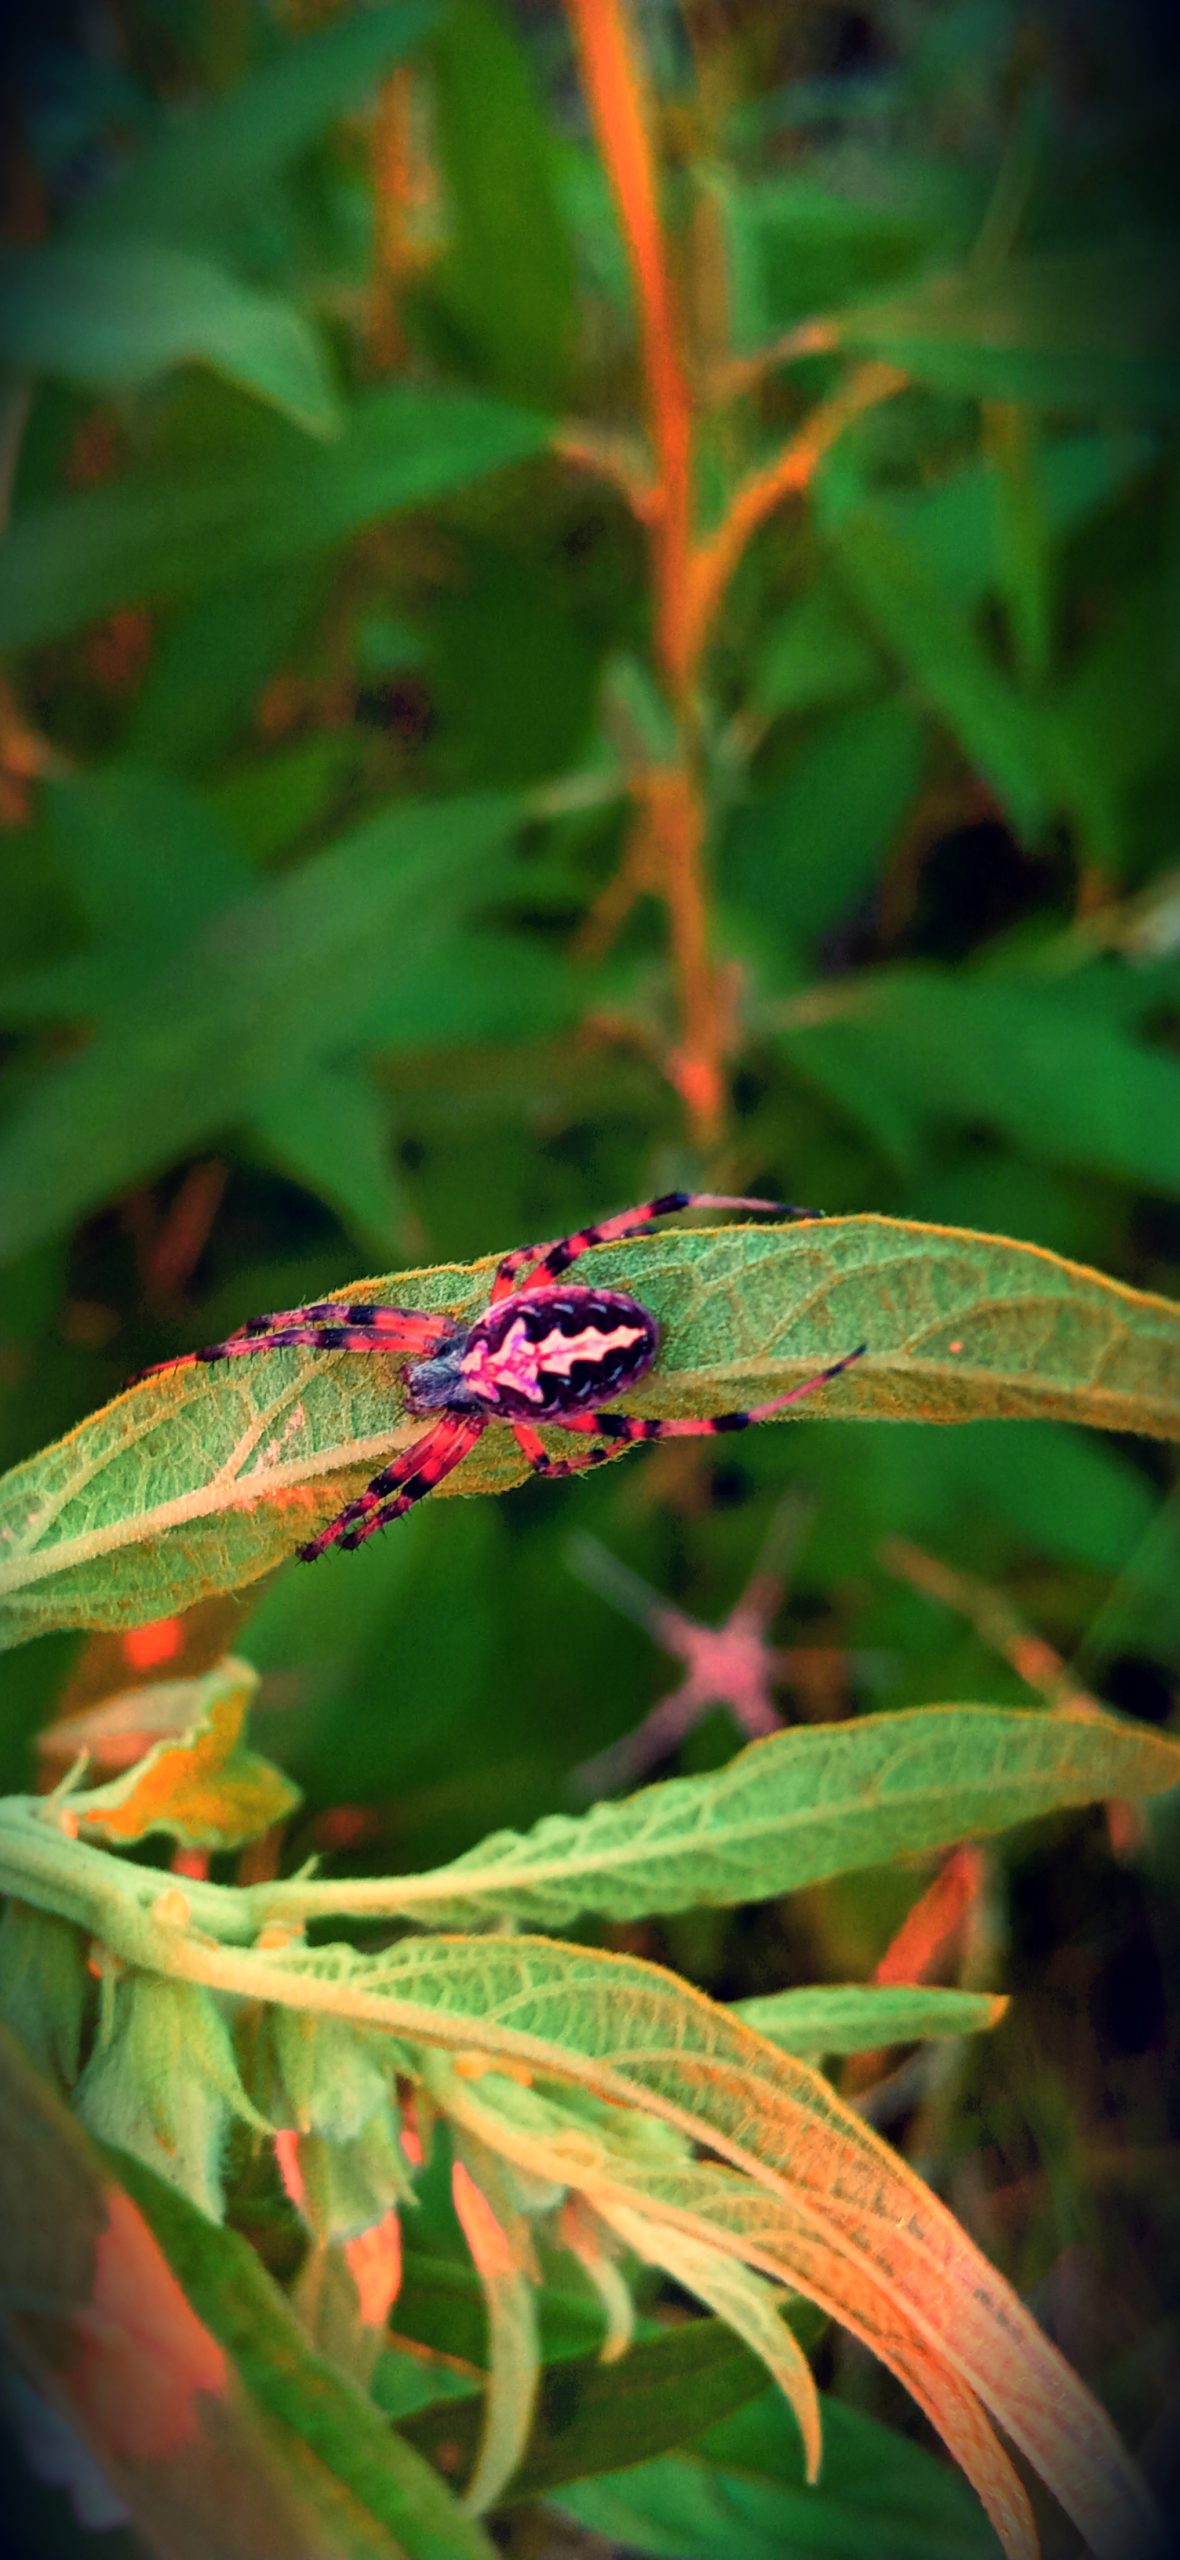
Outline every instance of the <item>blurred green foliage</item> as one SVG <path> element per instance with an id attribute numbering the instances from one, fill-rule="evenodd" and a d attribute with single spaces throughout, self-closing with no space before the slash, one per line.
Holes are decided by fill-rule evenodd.
<path id="1" fill-rule="evenodd" d="M 660 900 L 641 896 L 608 946 L 595 921 L 621 855 L 629 784 L 672 720 L 652 667 L 646 543 L 619 487 L 556 448 L 638 433 L 634 319 L 624 255 L 559 11 L 508 0 L 404 0 L 367 9 L 225 0 L 218 8 L 128 6 L 14 22 L 13 209 L 0 269 L 0 817 L 0 1458 L 8 1466 L 71 1426 L 147 1362 L 381 1267 L 469 1260 L 685 1183 L 1008 1233 L 1172 1297 L 1180 1277 L 1180 672 L 1175 35 L 1162 13 L 998 0 L 643 11 L 698 410 L 698 505 L 705 525 L 864 356 L 899 365 L 904 387 L 856 419 L 742 559 L 704 662 L 692 744 L 708 814 L 709 938 L 730 1016 L 725 1123 L 705 1143 L 676 1090 L 681 995 Z M 901 1533 L 997 1587 L 1115 1705 L 1164 1720 L 1180 1668 L 1175 1482 L 1157 1447 L 1052 1423 L 799 1423 L 740 1445 L 643 1455 L 583 1485 L 428 1505 L 371 1549 L 246 1595 L 233 1641 L 264 1674 L 257 1733 L 305 1791 L 308 1823 L 354 1805 L 381 1860 L 417 1867 L 569 1801 L 571 1767 L 635 1723 L 660 1691 L 661 1658 L 568 1568 L 571 1532 L 589 1526 L 698 1619 L 725 1616 L 786 1483 L 811 1500 L 780 1640 L 836 1654 L 841 1708 L 1029 1694 L 974 1627 L 885 1571 L 881 1541 Z M 1167 1809 L 1134 1862 L 1113 1865 L 1098 1820 L 1065 1823 L 1002 1854 L 992 1920 L 1021 2012 L 948 2082 L 937 2125 L 949 2192 L 1134 2438 L 1150 2430 L 1177 2379 L 1164 2316 L 1180 2253 L 1174 2201 L 1134 2158 L 1176 2156 L 1164 1979 L 1180 1945 Z M 871 1969 L 917 1882 L 883 1870 L 761 1912 L 669 1921 L 641 1943 L 726 1998 Z M 578 2511 L 644 2551 L 719 2549 L 698 2473 L 739 2461 L 723 2428 L 713 2449 Z M 7 1660 L 2 1783 L 27 1784 L 29 1741 L 72 1670 L 75 1639 L 51 1635 Z M 892 2420 L 891 2393 L 833 2354 L 829 2381 Z M 689 1770 L 728 1752 L 720 1716 L 684 1746 Z"/>

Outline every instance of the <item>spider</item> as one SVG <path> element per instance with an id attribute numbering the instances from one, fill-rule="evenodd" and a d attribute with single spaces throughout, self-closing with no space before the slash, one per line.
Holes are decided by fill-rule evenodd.
<path id="1" fill-rule="evenodd" d="M 144 1376 L 286 1346 L 408 1355 L 404 1400 L 411 1415 L 438 1418 L 296 1554 L 310 1563 L 335 1546 L 353 1550 L 416 1504 L 462 1461 L 492 1421 L 506 1422 L 535 1473 L 548 1477 L 568 1477 L 610 1457 L 605 1446 L 559 1460 L 548 1455 L 534 1425 L 542 1423 L 616 1442 L 706 1435 L 743 1429 L 808 1395 L 864 1355 L 863 1343 L 796 1387 L 754 1407 L 707 1418 L 643 1419 L 599 1409 L 598 1398 L 628 1391 L 652 1368 L 661 1337 L 656 1317 L 636 1299 L 619 1291 L 560 1285 L 562 1275 L 591 1247 L 638 1233 L 658 1217 L 688 1208 L 742 1209 L 804 1220 L 820 1214 L 774 1202 L 676 1191 L 557 1240 L 515 1249 L 498 1264 L 487 1310 L 471 1322 L 382 1304 L 323 1302 L 251 1319 L 224 1341 L 147 1371 Z"/>

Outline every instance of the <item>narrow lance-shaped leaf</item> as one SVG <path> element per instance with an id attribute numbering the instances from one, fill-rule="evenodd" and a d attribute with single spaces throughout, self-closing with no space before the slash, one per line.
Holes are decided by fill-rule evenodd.
<path id="1" fill-rule="evenodd" d="M 89 192 L 74 220 L 86 237 L 207 237 L 211 226 L 235 217 L 339 116 L 360 102 L 376 80 L 428 34 L 438 15 L 434 0 L 395 0 L 327 23 L 284 43 L 255 70 L 219 95 L 155 115 L 144 147 L 99 193 Z"/>
<path id="2" fill-rule="evenodd" d="M 896 362 L 917 379 L 945 393 L 1030 402 L 1049 410 L 1173 412 L 1180 404 L 1180 370 L 1175 357 L 1177 282 L 1169 242 L 1145 237 L 1099 248 L 1052 251 L 1011 260 L 992 270 L 976 266 L 926 276 L 914 285 L 837 315 L 832 332 L 844 346 Z"/>
<path id="3" fill-rule="evenodd" d="M 813 2482 L 818 2475 L 822 2451 L 822 2430 L 817 2394 L 808 2360 L 778 2307 L 780 2298 L 751 2272 L 720 2251 L 622 2205 L 606 2205 L 603 2217 L 635 2255 L 661 2267 L 726 2322 L 764 2362 L 794 2411 L 803 2443 L 807 2478 Z"/>
<path id="4" fill-rule="evenodd" d="M 734 2003 L 732 2013 L 767 2039 L 803 2059 L 876 2051 L 889 2045 L 933 2038 L 951 2038 L 986 2030 L 998 2024 L 1009 2005 L 1005 1996 L 950 1988 L 885 1984 L 842 1984 L 792 1988 Z"/>
<path id="5" fill-rule="evenodd" d="M 801 1410 L 867 1419 L 961 1421 L 990 1416 L 1051 1416 L 1167 1435 L 1180 1427 L 1180 1313 L 1166 1301 L 1122 1286 L 1038 1248 L 949 1229 L 861 1217 L 800 1226 L 671 1232 L 593 1253 L 581 1267 L 587 1279 L 631 1290 L 656 1312 L 663 1334 L 659 1365 L 633 1404 L 644 1412 L 712 1414 L 772 1396 L 864 1341 L 868 1356 Z M 403 1413 L 399 1364 L 383 1356 L 276 1351 L 146 1382 L 9 1476 L 0 1488 L 0 1643 L 54 1626 L 136 1624 L 253 1580 L 283 1558 L 420 1428 Z M 339 1293 L 473 1317 L 486 1303 L 495 1260 L 399 1275 Z M 442 1492 L 502 1492 L 529 1471 L 506 1429 L 491 1428 Z"/>
<path id="6" fill-rule="evenodd" d="M 533 2175 L 560 2175 L 564 2163 L 596 2213 L 642 2254 L 653 2258 L 707 2297 L 770 2362 L 803 2430 L 809 2465 L 817 2457 L 819 2412 L 809 2371 L 793 2340 L 783 2363 L 783 2331 L 755 2268 L 792 2285 L 802 2269 L 804 2289 L 884 2358 L 925 2409 L 979 2494 L 1011 2560 L 1034 2560 L 1036 2537 L 1025 2493 L 969 2385 L 927 2346 L 890 2289 L 862 2266 L 843 2265 L 830 2240 L 815 2242 L 792 2204 L 711 2163 L 645 2164 L 604 2131 L 595 2156 L 583 2141 L 575 2153 L 560 2103 L 529 2091 L 524 2104 L 513 2082 L 491 2075 L 473 2091 L 453 2085 L 450 2104 L 461 2125 L 482 2125 L 486 2138 Z"/>
<path id="7" fill-rule="evenodd" d="M 796 1890 L 821 1878 L 994 1830 L 1071 1805 L 1163 1793 L 1180 1782 L 1180 1743 L 1150 1727 L 1092 1711 L 1073 1714 L 952 1704 L 903 1710 L 832 1724 L 789 1728 L 751 1744 L 721 1770 L 656 1784 L 621 1802 L 603 1802 L 583 1816 L 547 1816 L 528 1833 L 498 1832 L 442 1869 L 409 1877 L 280 1884 L 268 1889 L 264 1908 L 274 1918 L 411 1915 L 432 1926 L 468 1926 L 499 1917 L 555 1929 L 590 1911 L 617 1921 L 707 1904 L 726 1906 Z M 898 2016 L 913 2019 L 915 2002 L 932 2005 L 964 1995 L 902 1992 Z M 783 1995 L 821 2006 L 848 1996 L 817 1992 Z M 848 2050 L 841 2033 L 830 2047 L 809 2028 L 809 2050 Z M 862 2022 L 886 1994 L 859 1993 Z M 872 2044 L 890 2040 L 884 2014 Z"/>
<path id="8" fill-rule="evenodd" d="M 155 472 L 55 498 L 21 511 L 0 539 L 0 647 L 24 648 L 73 630 L 124 603 L 192 593 L 220 576 L 312 558 L 398 510 L 420 505 L 546 448 L 552 423 L 535 414 L 477 394 L 397 385 L 369 390 L 352 405 L 339 436 L 318 446 L 289 430 L 261 455 L 227 456 L 203 471 Z"/>
<path id="9" fill-rule="evenodd" d="M 447 927 L 482 903 L 495 876 L 491 859 L 510 842 L 521 808 L 513 796 L 488 794 L 381 808 L 298 868 L 224 903 L 112 1009 L 89 1044 L 33 1078 L 0 1137 L 0 1260 L 62 1231 L 119 1188 L 161 1170 L 180 1153 L 264 1110 L 268 1095 L 302 1083 L 324 1055 L 334 1059 L 357 1044 L 366 1007 L 396 1009 L 399 988 L 412 988 L 417 962 Z"/>
<path id="10" fill-rule="evenodd" d="M 157 242 L 134 240 L 108 242 L 57 240 L 11 255 L 0 264 L 0 353 L 18 373 L 46 374 L 98 392 L 138 387 L 175 365 L 200 362 L 284 412 L 299 427 L 324 437 L 344 423 L 321 340 L 310 320 L 290 301 L 248 286 L 219 263 Z"/>

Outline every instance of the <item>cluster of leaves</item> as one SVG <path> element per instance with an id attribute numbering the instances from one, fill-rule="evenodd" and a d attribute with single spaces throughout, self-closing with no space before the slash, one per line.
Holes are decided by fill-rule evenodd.
<path id="1" fill-rule="evenodd" d="M 21 2433 L 111 2523 L 76 2449 L 87 2442 L 147 2541 L 187 2554 L 486 2554 L 481 2511 L 508 2486 L 640 2552 L 764 2560 L 807 2532 L 859 2549 L 994 2550 L 974 2503 L 876 2401 L 825 2392 L 822 2480 L 805 2294 L 879 2349 L 941 2427 L 1012 2551 L 1031 2548 L 1027 2501 L 982 2412 L 987 2406 L 1103 2551 L 1133 2547 L 1140 2491 L 1101 2413 L 1019 2304 L 1070 2247 L 1124 2307 L 1062 2338 L 1134 2439 L 1159 2413 L 1172 2365 L 1119 2352 L 1157 2318 L 1176 2233 L 1160 2206 L 1100 2216 L 1085 2129 L 1104 2123 L 1103 2034 L 1137 2138 L 1173 2142 L 1151 2003 L 1100 2027 L 1177 1935 L 1166 1826 L 1126 1811 L 1175 1783 L 1174 1747 L 1077 1693 L 1165 1714 L 1180 1647 L 1164 1442 L 1178 1420 L 1176 675 L 1170 119 L 1155 62 L 1094 26 L 1071 47 L 1031 0 L 894 9 L 642 12 L 608 1 L 415 0 L 165 13 L 131 0 L 118 41 L 26 58 L 18 217 L 0 261 L 0 811 L 6 930 L 0 981 L 0 1584 L 3 1938 L 6 2289 L 53 2306 L 14 2321 Z M 798 1424 L 675 1466 L 631 1459 L 575 1491 L 432 1503 L 366 1554 L 262 1580 L 411 1433 L 389 1365 L 279 1353 L 115 1394 L 143 1362 L 334 1286 L 464 1314 L 486 1297 L 491 1253 L 676 1183 L 821 1201 L 831 1225 L 647 1237 L 594 1260 L 660 1315 L 664 1349 L 642 1409 L 703 1414 L 777 1392 L 862 1339 L 870 1354 Z M 795 1566 L 803 1727 L 710 1774 L 727 1738 L 706 1726 L 670 1787 L 569 1816 L 570 1765 L 635 1723 L 652 1696 L 651 1652 L 568 1569 L 575 1516 L 695 1610 L 721 1617 L 757 1548 L 789 1451 L 814 1500 Z M 1108 1798 L 1121 1872 L 1093 1830 L 993 1852 L 965 1989 L 871 1975 L 916 1886 L 899 1859 Z M 871 2052 L 993 2024 L 994 2037 L 920 2046 L 913 2151 L 934 2154 L 1004 2281 L 851 2104 Z M 444 1931 L 580 1929 L 587 1943 L 468 1935 L 328 1950 L 303 1928 L 397 1921 Z M 645 2263 L 718 2316 L 682 2326 L 637 2319 L 631 2299 Z M 49 1717 L 44 1770 L 86 1747 L 106 1783 L 29 1795 L 28 1739 Z M 507 1494 L 524 1469 L 490 1432 L 447 1491 Z M 367 1874 L 303 1881 L 307 1852 L 364 1849 Z M 1024 2003 L 997 2025 L 1001 1907 Z M 938 1551 L 901 1585 L 880 1552 L 898 1534 Z M 289 1778 L 239 1740 L 256 1673 L 263 1737 Z M 77 2547 L 47 2505 L 38 2547 Z M 1060 1712 L 1020 1716 L 1030 1676 Z M 261 1835 L 289 1823 L 279 1880 Z"/>

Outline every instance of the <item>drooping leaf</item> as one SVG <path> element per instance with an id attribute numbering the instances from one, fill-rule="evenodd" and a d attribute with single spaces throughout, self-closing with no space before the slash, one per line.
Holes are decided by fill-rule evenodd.
<path id="1" fill-rule="evenodd" d="M 618 1920 L 698 1906 L 735 1904 L 796 1890 L 821 1878 L 991 1831 L 1071 1805 L 1160 1793 L 1180 1782 L 1180 1744 L 1150 1728 L 1112 1717 L 964 1705 L 905 1709 L 834 1724 L 792 1727 L 749 1745 L 722 1770 L 661 1783 L 580 1816 L 548 1815 L 528 1833 L 498 1832 L 445 1867 L 412 1877 L 350 1880 L 311 1887 L 273 1888 L 273 1905 L 377 1917 L 405 1913 L 430 1926 L 465 1927 L 499 1917 L 547 1928 L 565 1927 L 588 1910 Z M 948 2033 L 994 2022 L 997 2004 L 981 1994 L 834 1989 L 773 1995 L 771 2008 L 784 2014 L 781 2042 L 789 2051 L 848 2051 L 862 2040 L 870 2046 L 890 2041 L 890 2001 L 897 2003 L 894 2037 L 931 2031 L 916 2021 L 949 2003 Z M 791 2001 L 800 2002 L 805 2045 L 798 2049 L 790 2031 Z"/>
<path id="2" fill-rule="evenodd" d="M 723 2320 L 765 2364 L 795 2414 L 805 2454 L 807 2479 L 813 2483 L 818 2475 L 822 2454 L 822 2422 L 811 2367 L 781 2309 L 782 2297 L 752 2270 L 680 2231 L 673 2231 L 656 2219 L 617 2205 L 603 2204 L 603 2218 L 637 2257 L 658 2265 Z"/>
<path id="3" fill-rule="evenodd" d="M 273 1958 L 188 1942 L 185 1970 L 223 1988 L 384 2024 L 397 2036 L 572 2082 L 657 2116 L 729 2164 L 650 2165 L 607 2144 L 580 2152 L 576 2182 L 592 2199 L 598 2190 L 636 2201 L 807 2294 L 874 2348 L 927 2411 L 985 2502 L 1011 2556 L 1034 2550 L 1027 2499 L 984 2414 L 987 2409 L 1047 2481 L 1101 2560 L 1113 2560 L 1153 2530 L 1154 2511 L 1144 2485 L 1101 2409 L 943 2205 L 812 2069 L 776 2049 L 672 1976 L 636 1960 L 534 1938 L 410 1939 L 368 1960 L 338 1946 Z M 523 2129 L 519 2156 L 534 2171 L 567 2177 L 570 2153 Z M 501 2148 L 513 2139 L 476 2087 L 464 2101 L 465 2120 L 491 2121 Z"/>
<path id="4" fill-rule="evenodd" d="M 995 789 L 1019 835 L 1035 840 L 1042 833 L 1051 809 L 1051 783 L 1046 746 L 1033 711 L 952 597 L 944 591 L 880 511 L 864 509 L 842 517 L 829 528 L 829 538 L 842 575 L 877 636 L 953 734 L 966 757 Z"/>
<path id="5" fill-rule="evenodd" d="M 428 34 L 437 16 L 434 0 L 384 0 L 384 4 L 347 15 L 282 44 L 269 60 L 220 95 L 155 118 L 144 147 L 101 192 L 89 194 L 77 227 L 89 237 L 204 238 L 240 207 L 246 206 L 339 116 L 361 102 L 373 83 Z"/>
<path id="6" fill-rule="evenodd" d="M 0 264 L 0 355 L 19 373 L 47 374 L 97 392 L 137 388 L 177 364 L 202 363 L 269 403 L 310 434 L 328 437 L 343 421 L 322 340 L 296 303 L 248 285 L 212 259 L 164 244 L 133 239 L 105 242 L 57 240 L 8 255 Z"/>
<path id="7" fill-rule="evenodd" d="M 619 2363 L 605 2366 L 597 2352 L 550 2361 L 543 2373 L 534 2426 L 522 2465 L 512 2484 L 512 2499 L 537 2496 L 565 2483 L 633 2461 L 644 2462 L 692 2438 L 723 2411 L 726 2415 L 760 2399 L 765 2378 L 763 2365 L 719 2320 L 681 2322 L 657 2337 L 640 2340 Z M 469 2465 L 477 2445 L 479 2401 L 463 2403 L 447 2398 L 409 2418 L 404 2432 L 423 2452 L 434 2454 L 442 2447 L 458 2447 L 461 2461 Z"/>
<path id="8" fill-rule="evenodd" d="M 893 2044 L 934 2037 L 955 2037 L 988 2029 L 998 2023 L 1008 2004 L 1003 1996 L 950 1988 L 884 1984 L 803 1986 L 734 2003 L 734 2013 L 768 2040 L 805 2059 L 877 2050 Z"/>
<path id="9" fill-rule="evenodd" d="M 0 646 L 20 648 L 58 637 L 124 604 L 195 592 L 220 577 L 315 557 L 396 511 L 418 506 L 544 449 L 551 429 L 544 418 L 479 395 L 398 385 L 374 387 L 355 401 L 338 436 L 319 446 L 290 431 L 258 458 L 225 457 L 215 466 L 148 473 L 29 506 L 0 537 Z"/>
<path id="10" fill-rule="evenodd" d="M 0 1254 L 9 1257 L 63 1226 L 122 1186 L 159 1170 L 176 1155 L 257 1112 L 269 1093 L 303 1081 L 324 1055 L 335 1058 L 361 1040 L 366 1007 L 395 1009 L 399 985 L 412 992 L 418 959 L 450 920 L 487 896 L 491 857 L 513 830 L 519 804 L 491 796 L 445 802 L 394 803 L 284 877 L 222 907 L 109 1014 L 91 1045 L 33 1079 L 0 1140 Z"/>
<path id="11" fill-rule="evenodd" d="M 1056 1163 L 1089 1175 L 1100 1173 L 1171 1196 L 1180 1191 L 1180 1065 L 1165 1047 L 1152 1047 L 1101 1002 L 1101 990 L 1045 978 L 1002 979 L 927 968 L 889 970 L 864 977 L 845 1001 L 838 995 L 806 1020 L 806 997 L 782 1037 L 791 1062 L 875 1131 L 883 1094 L 918 1126 L 950 1122 L 996 1130 L 1036 1163 Z"/>
<path id="12" fill-rule="evenodd" d="M 996 2560 L 996 2539 L 960 2480 L 919 2445 L 842 2401 L 823 2398 L 824 2465 L 819 2482 L 811 2488 L 803 2480 L 799 2446 L 778 2403 L 766 2397 L 710 2427 L 692 2447 L 561 2490 L 554 2503 L 588 2529 L 656 2560 L 784 2560 L 861 2560 L 869 2548 L 882 2560 Z"/>
<path id="13" fill-rule="evenodd" d="M 887 358 L 936 390 L 991 399 L 1028 401 L 1050 410 L 1170 413 L 1180 406 L 1180 366 L 1176 362 L 1177 264 L 1171 240 L 1144 238 L 1108 247 L 1028 254 L 991 269 L 978 265 L 929 276 L 897 293 L 842 313 L 836 324 L 841 344 Z"/>
<path id="14" fill-rule="evenodd" d="M 721 887 L 743 908 L 805 947 L 856 904 L 887 860 L 919 789 L 923 757 L 922 721 L 903 699 L 883 699 L 843 710 L 814 727 L 780 785 L 737 811 L 726 833 L 721 860 Z"/>
<path id="15" fill-rule="evenodd" d="M 655 1311 L 664 1330 L 660 1364 L 637 1401 L 647 1412 L 717 1413 L 788 1388 L 863 1340 L 869 1356 L 803 1409 L 869 1418 L 962 1421 L 989 1416 L 1051 1416 L 1167 1435 L 1178 1427 L 1180 1318 L 1170 1305 L 1031 1247 L 956 1231 L 864 1217 L 799 1226 L 670 1232 L 594 1253 L 581 1268 L 606 1285 L 630 1289 Z M 0 1640 L 9 1644 L 47 1626 L 136 1624 L 259 1577 L 359 1488 L 419 1427 L 401 1412 L 399 1365 L 383 1357 L 278 1351 L 148 1381 L 81 1425 L 68 1439 L 14 1470 L 0 1488 Z M 471 1317 L 487 1302 L 494 1261 L 364 1283 L 345 1293 Z M 507 1431 L 490 1430 L 446 1486 L 447 1492 L 502 1492 L 528 1473 Z M 218 1039 L 252 1037 L 256 1003 L 276 1000 L 251 969 L 214 1016 Z M 312 893 L 307 898 L 307 933 L 341 930 Z M 86 1152 L 64 1117 L 58 1145 Z M 28 1210 L 39 1158 L 27 1144 Z M 84 1080 L 85 1057 L 61 1072 Z M 363 902 L 348 931 L 367 929 Z M 307 874 L 281 887 L 295 898 Z M 341 936 L 341 989 L 349 985 Z M 310 998 L 316 953 L 307 950 Z M 467 842 L 481 841 L 473 815 Z"/>
<path id="16" fill-rule="evenodd" d="M 290 2485 L 322 2523 L 327 2560 L 491 2560 L 491 2546 L 433 2470 L 388 2426 L 366 2394 L 311 2348 L 294 2314 L 255 2254 L 240 2237 L 212 2223 L 139 2161 L 119 2156 L 119 2174 L 193 2306 L 264 2419 Z"/>
<path id="17" fill-rule="evenodd" d="M 189 1692 L 189 1729 L 177 1739 L 158 1742 L 141 1761 L 119 1777 L 78 1797 L 72 1805 L 80 1836 L 130 1844 L 163 1831 L 186 1846 L 228 1849 L 254 1838 L 285 1817 L 299 1801 L 299 1791 L 270 1762 L 243 1747 L 241 1735 L 258 1678 L 249 1665 L 228 1658 L 212 1672 L 183 1685 Z"/>
<path id="18" fill-rule="evenodd" d="M 362 1062 L 347 1065 L 322 1062 L 314 1073 L 277 1091 L 251 1114 L 250 1131 L 269 1160 L 330 1205 L 359 1238 L 387 1248 L 396 1244 L 400 1231 L 399 1194 L 389 1116 L 370 1072 Z"/>
<path id="19" fill-rule="evenodd" d="M 214 2548 L 228 2560 L 335 2560 L 340 2550 L 250 2399 L 229 2356 L 186 2295 L 137 2203 L 111 2178 L 82 2129 L 36 2073 L 7 2029 L 0 2027 L 0 2277 L 5 2303 L 5 2346 L 15 2365 L 75 2431 L 147 2539 L 186 2560 L 206 2560 Z M 356 2560 L 381 2560 L 373 2542 L 355 2545 Z M 215 2241 L 217 2228 L 194 2216 Z"/>

